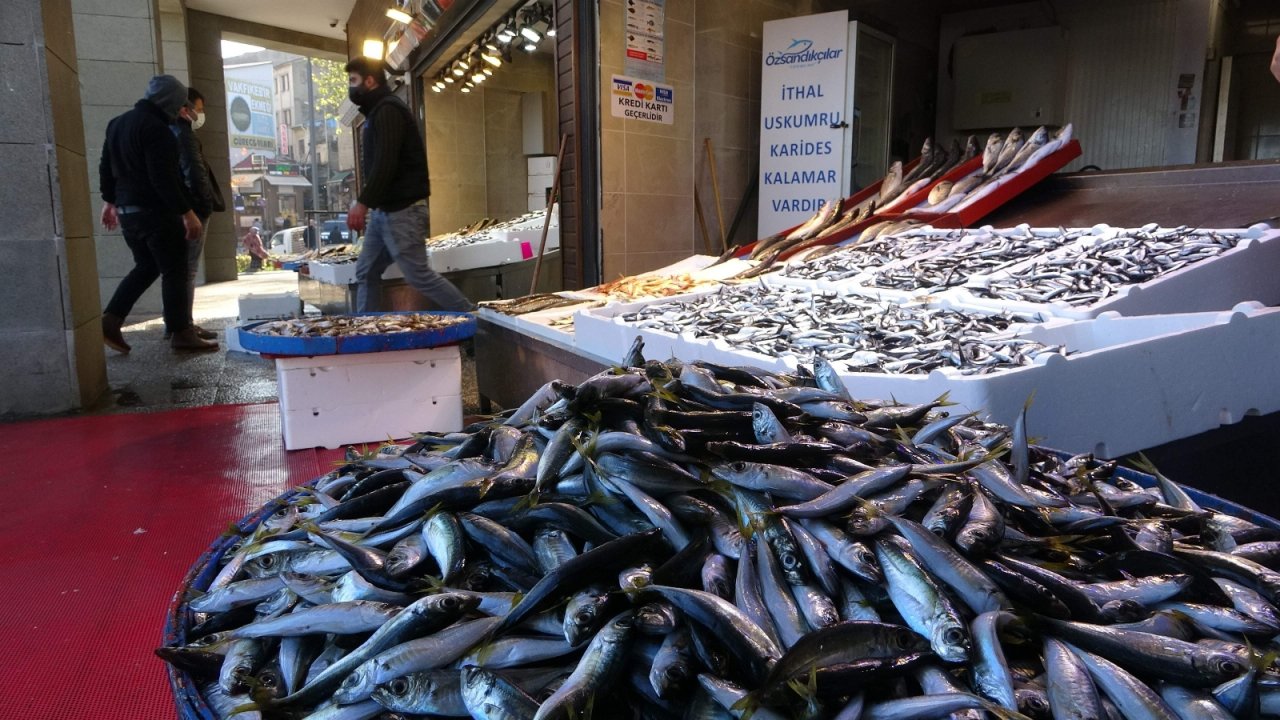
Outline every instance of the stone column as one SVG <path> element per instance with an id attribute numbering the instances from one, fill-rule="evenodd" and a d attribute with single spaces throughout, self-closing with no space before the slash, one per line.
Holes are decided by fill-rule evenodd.
<path id="1" fill-rule="evenodd" d="M 75 48 L 80 70 L 81 97 L 89 188 L 95 215 L 101 208 L 97 170 L 107 124 L 114 117 L 128 110 L 144 95 L 149 79 L 160 72 L 160 54 L 157 34 L 159 23 L 156 0 L 69 0 L 74 20 Z M 118 230 L 107 232 L 95 223 L 99 292 L 102 298 L 109 298 L 122 278 L 133 266 L 132 256 Z M 158 281 L 135 305 L 134 314 L 160 314 L 160 285 Z"/>
<path id="2" fill-rule="evenodd" d="M 92 405 L 106 394 L 107 384 L 100 323 L 100 305 L 79 94 L 83 68 L 78 63 L 69 0 L 6 0 L 0 3 L 0 77 L 5 77 L 0 113 L 0 190 L 0 266 L 7 271 L 0 288 L 0 358 L 6 377 L 0 385 L 0 419 L 63 412 Z"/>
<path id="3" fill-rule="evenodd" d="M 221 54 L 222 20 L 219 16 L 188 10 L 186 32 L 191 81 L 205 96 L 206 123 L 198 132 L 206 159 L 210 164 L 228 207 L 227 212 L 215 213 L 211 218 L 204 254 L 204 282 L 233 281 L 237 278 L 235 253 L 238 236 L 233 225 L 231 176 L 228 145 L 226 97 Z"/>

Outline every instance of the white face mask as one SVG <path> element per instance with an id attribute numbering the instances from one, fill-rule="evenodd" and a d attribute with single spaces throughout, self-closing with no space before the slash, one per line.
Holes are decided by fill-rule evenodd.
<path id="1" fill-rule="evenodd" d="M 195 114 L 195 118 L 191 124 L 193 130 L 197 130 L 201 128 L 205 122 L 206 117 L 204 112 L 199 112 Z"/>

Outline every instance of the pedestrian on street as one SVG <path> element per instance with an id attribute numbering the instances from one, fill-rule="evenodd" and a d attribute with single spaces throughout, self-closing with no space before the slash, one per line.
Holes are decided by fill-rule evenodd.
<path id="1" fill-rule="evenodd" d="M 201 143 L 195 133 L 205 122 L 203 95 L 194 88 L 188 88 L 189 105 L 182 108 L 172 130 L 179 143 L 180 164 L 183 178 L 193 209 L 202 226 L 199 240 L 188 244 L 188 275 L 187 294 L 189 311 L 193 311 L 196 279 L 199 264 L 208 234 L 208 221 L 213 212 L 225 211 L 225 202 L 211 169 L 204 157 Z M 216 338 L 216 333 L 201 327 L 193 322 L 194 331 L 201 339 L 210 340 Z M 166 340 L 172 335 L 167 330 Z"/>
<path id="2" fill-rule="evenodd" d="M 383 62 L 363 57 L 348 61 L 349 97 L 365 116 L 361 154 L 363 186 L 347 217 L 347 224 L 353 231 L 366 231 L 356 268 L 357 312 L 380 311 L 381 275 L 394 262 L 399 266 L 407 283 L 439 309 L 455 311 L 473 311 L 476 306 L 451 283 L 428 266 L 425 244 L 429 229 L 429 183 L 425 147 L 411 111 L 388 87 Z"/>
<path id="3" fill-rule="evenodd" d="M 249 272 L 255 272 L 262 269 L 263 265 L 263 260 L 267 259 L 269 256 L 263 245 L 258 226 L 252 226 L 241 241 L 246 251 L 251 257 Z"/>
<path id="4" fill-rule="evenodd" d="M 106 345 L 126 354 L 131 350 L 120 331 L 126 318 L 141 295 L 160 277 L 165 327 L 172 335 L 170 342 L 174 350 L 215 350 L 219 344 L 201 339 L 193 330 L 187 290 L 188 243 L 198 241 L 203 227 L 186 194 L 180 171 L 178 143 L 169 127 L 188 102 L 187 88 L 173 76 L 161 75 L 151 78 L 145 95 L 131 110 L 109 121 L 99 166 L 101 195 L 104 203 L 100 222 L 109 230 L 119 227 L 136 263 L 120 283 L 104 311 L 101 324 Z"/>

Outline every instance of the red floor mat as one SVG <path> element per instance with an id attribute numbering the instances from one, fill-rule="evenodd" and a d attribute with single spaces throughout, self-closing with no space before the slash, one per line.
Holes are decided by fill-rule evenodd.
<path id="1" fill-rule="evenodd" d="M 158 413 L 68 418 L 0 425 L 0 498 L 0 658 L 0 718 L 47 719 L 175 718 L 164 665 L 151 651 L 161 640 L 165 611 L 186 570 L 228 525 L 286 489 L 324 473 L 343 455 L 341 450 L 284 451 L 276 404 L 211 407 Z"/>

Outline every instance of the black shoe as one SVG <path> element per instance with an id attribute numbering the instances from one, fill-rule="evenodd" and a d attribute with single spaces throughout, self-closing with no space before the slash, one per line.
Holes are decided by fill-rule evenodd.
<path id="1" fill-rule="evenodd" d="M 122 354 L 129 354 L 131 350 L 130 346 L 124 339 L 121 331 L 124 319 L 108 313 L 104 313 L 102 317 L 102 327 L 104 342 L 107 346 Z"/>

